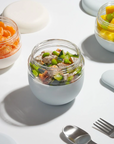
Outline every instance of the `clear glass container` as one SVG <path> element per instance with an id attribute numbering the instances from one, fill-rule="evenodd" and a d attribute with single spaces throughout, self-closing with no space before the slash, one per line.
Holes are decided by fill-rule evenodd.
<path id="1" fill-rule="evenodd" d="M 37 80 L 38 83 L 40 83 L 52 86 L 57 86 L 66 85 L 72 83 L 73 83 L 79 79 L 83 75 L 84 67 L 84 59 L 78 47 L 74 44 L 66 40 L 56 39 L 49 39 L 51 40 L 47 40 L 39 44 L 34 47 L 30 56 L 28 60 L 28 65 L 29 73 L 32 78 Z M 36 58 L 38 56 L 44 51 L 54 51 L 57 49 L 63 50 L 65 53 L 67 52 L 78 55 L 78 58 L 74 58 L 76 59 L 73 64 L 67 65 L 67 64 L 62 66 L 61 68 L 60 63 L 58 63 L 55 67 L 55 65 L 50 67 L 46 66 L 44 65 L 46 64 L 42 64 L 37 61 Z M 56 75 L 58 76 L 62 76 L 57 79 L 56 79 Z M 35 70 L 36 75 L 33 73 Z"/>
<path id="2" fill-rule="evenodd" d="M 70 102 L 75 99 L 75 98 L 79 93 L 80 92 L 83 85 L 84 77 L 84 68 L 85 62 L 83 57 L 81 53 L 79 48 L 74 44 L 66 40 L 58 39 L 49 39 L 51 40 L 47 40 L 40 43 L 34 47 L 28 59 L 28 79 L 30 88 L 34 95 L 41 101 L 47 104 L 54 105 L 62 105 Z M 54 51 L 58 49 L 62 51 L 62 49 L 65 53 L 68 52 L 71 54 L 75 54 L 79 57 L 77 57 L 75 62 L 69 65 L 63 66 L 65 67 L 60 67 L 53 65 L 50 67 L 43 65 L 36 60 L 36 57 L 45 51 Z"/>
<path id="3" fill-rule="evenodd" d="M 0 60 L 7 58 L 13 55 L 19 51 L 21 47 L 20 35 L 17 24 L 12 20 L 6 17 L 2 16 L 0 16 Z M 11 60 L 11 65 L 13 61 L 17 59 L 15 57 L 13 60 Z M 3 67 L 7 67 L 5 66 L 6 64 L 6 60 L 5 62 Z M 10 63 L 7 65 L 8 67 L 10 64 Z M 8 60 L 9 62 L 9 59 Z"/>
<path id="4" fill-rule="evenodd" d="M 111 22 L 110 20 L 110 16 L 106 13 L 106 8 L 107 6 L 111 6 L 112 7 L 110 12 L 108 9 L 107 12 L 112 13 L 111 11 L 112 11 L 114 12 L 114 2 L 109 2 L 107 3 L 106 3 L 102 6 L 100 8 L 97 15 L 95 25 L 95 34 L 96 34 L 105 40 L 110 42 L 114 42 L 114 21 Z M 113 19 L 114 17 L 114 13 L 113 14 Z M 108 17 L 106 16 L 108 15 Z"/>

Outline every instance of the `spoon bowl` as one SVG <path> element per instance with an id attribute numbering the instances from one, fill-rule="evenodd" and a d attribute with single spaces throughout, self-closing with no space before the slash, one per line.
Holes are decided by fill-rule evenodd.
<path id="1" fill-rule="evenodd" d="M 76 126 L 69 125 L 63 128 L 63 132 L 65 136 L 71 143 L 76 144 L 96 144 L 96 143 L 92 141 L 90 136 L 87 132 L 80 128 Z"/>

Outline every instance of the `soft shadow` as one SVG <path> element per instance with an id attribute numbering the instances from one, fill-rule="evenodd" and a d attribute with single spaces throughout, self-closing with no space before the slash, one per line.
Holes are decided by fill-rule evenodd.
<path id="1" fill-rule="evenodd" d="M 88 15 L 92 16 L 94 15 L 91 15 L 85 11 L 82 5 L 82 0 L 80 0 L 79 5 L 79 6 L 82 11 Z"/>
<path id="2" fill-rule="evenodd" d="M 72 106 L 74 102 L 75 101 L 73 101 L 69 103 L 64 105 L 58 106 L 46 105 L 48 104 L 43 103 L 36 98 L 32 93 L 28 85 L 24 87 L 14 91 L 7 95 L 1 104 L 1 118 L 6 122 L 13 125 L 18 126 L 28 126 L 39 125 L 50 121 L 58 117 L 68 111 Z M 19 122 L 20 124 L 17 123 Z"/>
<path id="3" fill-rule="evenodd" d="M 12 69 L 10 68 L 14 65 L 12 63 L 12 65 L 6 68 L 2 69 L 0 69 L 0 75 L 1 75 L 6 72 L 10 69 Z"/>
<path id="4" fill-rule="evenodd" d="M 60 138 L 67 144 L 73 144 L 69 141 L 68 140 L 63 133 L 62 131 L 60 134 Z"/>
<path id="5" fill-rule="evenodd" d="M 106 63 L 114 63 L 114 53 L 112 53 L 104 49 L 97 41 L 95 37 L 95 35 L 92 35 L 90 36 L 82 42 L 81 46 L 82 52 L 85 57 L 86 58 L 93 61 L 97 62 Z"/>
<path id="6" fill-rule="evenodd" d="M 114 89 L 107 85 L 101 80 L 103 79 L 100 79 L 100 84 L 114 93 Z"/>

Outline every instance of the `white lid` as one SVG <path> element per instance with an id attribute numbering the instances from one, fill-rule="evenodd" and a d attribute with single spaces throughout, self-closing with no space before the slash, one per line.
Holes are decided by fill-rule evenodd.
<path id="1" fill-rule="evenodd" d="M 30 0 L 21 0 L 17 1 L 13 3 L 12 3 L 5 8 L 2 14 L 2 15 L 11 19 L 15 21 L 17 24 L 21 33 L 29 33 L 34 32 L 40 30 L 46 26 L 49 20 L 49 16 L 48 12 L 43 5 L 37 2 L 38 1 Z"/>
<path id="2" fill-rule="evenodd" d="M 97 16 L 97 13 L 100 7 L 106 3 L 112 1 L 110 0 L 82 0 L 82 6 L 85 11 L 89 14 L 95 16 Z"/>
<path id="3" fill-rule="evenodd" d="M 16 144 L 16 142 L 10 137 L 9 136 L 2 133 L 0 133 L 0 144 Z"/>
<path id="4" fill-rule="evenodd" d="M 114 70 L 107 70 L 109 71 L 104 72 L 101 77 L 101 80 L 107 85 L 114 89 Z"/>

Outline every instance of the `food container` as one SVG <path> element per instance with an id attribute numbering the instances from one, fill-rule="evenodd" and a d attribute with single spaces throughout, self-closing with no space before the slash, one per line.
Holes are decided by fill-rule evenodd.
<path id="1" fill-rule="evenodd" d="M 81 53 L 79 48 L 74 44 L 66 40 L 58 39 L 51 39 L 42 42 L 36 45 L 33 49 L 28 59 L 28 79 L 30 87 L 31 90 L 36 97 L 43 102 L 48 104 L 55 105 L 60 105 L 65 104 L 73 100 L 79 93 L 82 87 L 84 79 L 84 59 Z M 40 55 L 42 53 L 46 51 L 57 51 L 55 50 L 59 50 L 63 51 L 68 54 L 68 53 L 76 55 L 77 57 L 75 62 L 70 64 L 71 65 L 66 65 L 62 67 L 58 67 L 59 63 L 59 61 L 57 65 L 47 66 L 44 63 L 43 65 L 36 60 L 36 57 Z M 60 74 L 59 77 L 55 77 L 58 76 L 58 72 Z M 42 79 L 41 75 L 44 75 L 43 79 Z M 61 74 L 62 76 L 62 77 L 60 76 Z M 68 76 L 67 77 L 67 78 L 64 77 Z M 61 51 L 59 54 L 60 55 Z M 58 58 L 57 56 L 56 59 Z M 34 72 L 35 70 L 35 74 Z"/>
<path id="2" fill-rule="evenodd" d="M 109 2 L 107 3 L 100 7 L 100 8 L 97 15 L 95 25 L 95 36 L 99 44 L 105 49 L 111 52 L 114 52 L 114 2 Z"/>
<path id="3" fill-rule="evenodd" d="M 6 17 L 0 16 L 0 69 L 6 68 L 7 67 L 11 65 L 16 61 L 19 56 L 21 52 L 21 48 L 20 35 L 17 24 L 12 20 Z"/>

